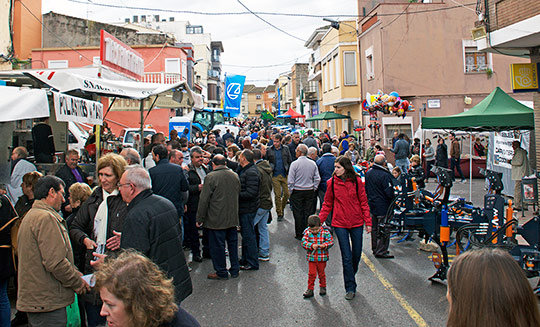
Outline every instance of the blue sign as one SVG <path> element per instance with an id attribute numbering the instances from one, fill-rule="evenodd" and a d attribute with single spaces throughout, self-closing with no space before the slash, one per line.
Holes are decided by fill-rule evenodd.
<path id="1" fill-rule="evenodd" d="M 231 75 L 225 77 L 224 112 L 230 113 L 231 117 L 237 117 L 240 113 L 240 109 L 243 90 L 246 77 L 241 75 Z"/>

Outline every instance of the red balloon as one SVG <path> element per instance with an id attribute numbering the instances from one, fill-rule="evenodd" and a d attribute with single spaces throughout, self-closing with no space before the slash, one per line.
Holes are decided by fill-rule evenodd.
<path id="1" fill-rule="evenodd" d="M 401 103 L 402 108 L 405 110 L 407 110 L 409 106 L 409 102 L 407 100 L 403 100 Z"/>

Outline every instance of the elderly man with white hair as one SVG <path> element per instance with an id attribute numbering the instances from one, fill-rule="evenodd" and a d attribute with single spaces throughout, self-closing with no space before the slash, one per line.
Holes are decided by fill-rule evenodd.
<path id="1" fill-rule="evenodd" d="M 24 175 L 29 172 L 37 171 L 36 167 L 33 164 L 26 160 L 28 153 L 25 147 L 20 146 L 13 149 L 11 157 L 12 160 L 11 165 L 11 171 L 10 182 L 7 186 L 7 195 L 13 205 L 16 203 L 19 197 L 23 195 L 22 187 L 21 186 Z"/>
<path id="2" fill-rule="evenodd" d="M 295 238 L 301 240 L 305 229 L 307 228 L 307 218 L 315 212 L 314 200 L 320 181 L 320 176 L 316 162 L 307 158 L 308 148 L 305 144 L 299 144 L 296 149 L 296 155 L 297 159 L 290 166 L 288 178 L 288 188 L 291 193 L 290 200 L 295 221 Z"/>
<path id="3" fill-rule="evenodd" d="M 149 258 L 168 274 L 168 278 L 173 278 L 176 300 L 178 304 L 192 293 L 192 284 L 182 248 L 182 239 L 177 210 L 172 202 L 163 197 L 153 194 L 151 180 L 148 172 L 140 166 L 129 166 L 122 176 L 118 185 L 123 199 L 128 205 L 128 212 L 124 223 L 124 227 L 121 238 L 121 248 L 126 249 L 132 248 L 140 252 Z"/>

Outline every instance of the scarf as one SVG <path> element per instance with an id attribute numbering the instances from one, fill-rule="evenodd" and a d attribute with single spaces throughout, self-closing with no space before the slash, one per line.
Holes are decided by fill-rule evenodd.
<path id="1" fill-rule="evenodd" d="M 118 195 L 119 191 L 116 189 L 110 193 L 109 193 L 102 189 L 103 195 L 103 200 L 99 206 L 94 219 L 94 234 L 96 237 L 96 242 L 98 245 L 96 252 L 103 254 L 105 251 L 105 247 L 107 239 L 108 213 L 107 198 L 112 195 Z"/>

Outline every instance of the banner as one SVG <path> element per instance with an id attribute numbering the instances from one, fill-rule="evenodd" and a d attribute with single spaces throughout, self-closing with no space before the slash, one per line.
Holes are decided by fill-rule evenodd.
<path id="1" fill-rule="evenodd" d="M 536 63 L 521 63 L 519 64 L 511 64 L 510 68 L 512 81 L 512 88 L 514 92 L 536 92 L 540 91 L 538 77 L 539 79 L 538 69 L 539 65 Z"/>
<path id="2" fill-rule="evenodd" d="M 46 91 L 41 89 L 31 89 L 7 86 L 0 86 L 0 97 L 2 100 L 0 103 L 0 122 L 4 122 L 36 118 L 49 117 L 49 106 Z"/>
<path id="3" fill-rule="evenodd" d="M 225 77 L 224 111 L 229 113 L 233 117 L 237 117 L 240 113 L 240 109 L 242 97 L 243 90 L 246 77 L 241 75 L 230 75 Z"/>
<path id="4" fill-rule="evenodd" d="M 101 125 L 103 122 L 103 105 L 99 102 L 71 96 L 57 92 L 53 92 L 55 111 L 57 121 L 68 121 L 92 124 Z"/>

